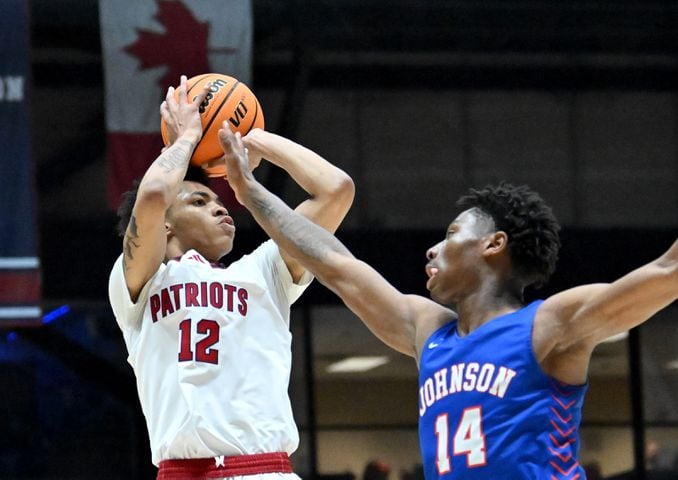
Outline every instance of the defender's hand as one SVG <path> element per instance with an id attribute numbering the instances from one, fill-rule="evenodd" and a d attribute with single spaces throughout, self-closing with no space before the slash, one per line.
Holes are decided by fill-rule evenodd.
<path id="1" fill-rule="evenodd" d="M 247 184 L 255 181 L 253 175 L 246 149 L 239 132 L 233 133 L 225 120 L 221 128 L 218 133 L 219 140 L 224 151 L 224 155 L 222 159 L 225 163 L 228 174 L 226 178 L 234 192 L 239 202 L 243 204 L 243 195 L 245 195 Z"/>
<path id="2" fill-rule="evenodd" d="M 258 144 L 255 139 L 260 136 L 263 130 L 259 129 L 254 129 L 244 137 L 241 138 L 245 153 L 248 158 L 249 170 L 254 171 L 260 165 L 262 158 L 262 154 Z M 209 176 L 220 176 L 227 177 L 228 173 L 225 159 L 224 156 L 206 163 L 202 165 Z M 226 121 L 222 125 L 222 129 L 230 130 Z M 223 143 L 221 140 L 221 133 L 219 133 L 220 140 L 223 149 Z"/>

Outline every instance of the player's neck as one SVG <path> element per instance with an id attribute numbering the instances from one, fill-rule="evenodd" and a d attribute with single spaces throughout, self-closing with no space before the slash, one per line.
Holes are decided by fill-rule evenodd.
<path id="1" fill-rule="evenodd" d="M 458 302 L 455 306 L 459 318 L 458 323 L 458 331 L 460 335 L 465 335 L 498 317 L 515 311 L 523 307 L 523 303 L 520 297 L 512 293 L 506 291 L 501 293 L 493 292 L 478 292 L 468 296 Z"/>
<path id="2" fill-rule="evenodd" d="M 182 257 L 187 251 L 194 250 L 211 263 L 216 263 L 228 264 L 227 259 L 229 251 L 224 252 L 212 253 L 193 247 L 182 245 L 175 241 L 170 240 L 167 245 L 165 253 L 165 262 L 172 259 L 176 259 Z"/>
<path id="3" fill-rule="evenodd" d="M 175 259 L 181 257 L 185 254 L 187 250 L 181 247 L 176 240 L 172 238 L 168 242 L 166 246 L 165 255 L 165 263 L 169 260 Z"/>

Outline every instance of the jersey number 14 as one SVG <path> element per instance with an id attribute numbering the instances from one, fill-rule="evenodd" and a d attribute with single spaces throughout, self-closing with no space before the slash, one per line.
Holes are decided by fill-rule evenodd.
<path id="1" fill-rule="evenodd" d="M 452 455 L 466 455 L 467 467 L 472 468 L 486 465 L 486 450 L 485 437 L 482 430 L 482 410 L 480 406 L 465 408 L 452 440 L 453 444 Z M 448 414 L 441 414 L 436 418 L 435 426 L 437 441 L 437 453 L 436 464 L 440 475 L 451 472 L 451 467 L 449 447 L 449 423 Z"/>

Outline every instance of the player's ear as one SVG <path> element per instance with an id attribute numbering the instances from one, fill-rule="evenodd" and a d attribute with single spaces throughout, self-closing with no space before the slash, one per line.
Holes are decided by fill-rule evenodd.
<path id="1" fill-rule="evenodd" d="M 486 239 L 485 252 L 484 250 L 485 255 L 496 255 L 501 253 L 507 250 L 508 244 L 508 235 L 503 231 L 495 231 L 487 236 Z"/>
<path id="2" fill-rule="evenodd" d="M 170 223 L 166 221 L 164 225 L 167 239 L 168 240 L 172 237 L 173 233 L 172 227 Z"/>

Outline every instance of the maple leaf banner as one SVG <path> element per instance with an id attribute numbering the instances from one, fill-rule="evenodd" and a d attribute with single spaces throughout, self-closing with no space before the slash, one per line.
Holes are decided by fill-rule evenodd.
<path id="1" fill-rule="evenodd" d="M 178 86 L 180 75 L 193 76 L 210 72 L 223 73 L 237 78 L 247 84 L 251 84 L 252 16 L 251 0 L 99 0 L 99 4 L 105 87 L 107 139 L 107 194 L 109 206 L 114 209 L 119 205 L 122 193 L 130 189 L 134 179 L 140 178 L 162 148 L 159 107 L 169 86 Z M 217 194 L 229 196 L 227 183 L 220 181 Z"/>

